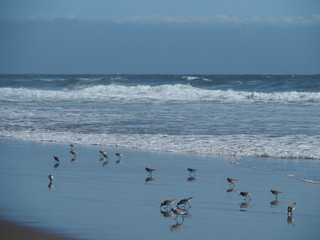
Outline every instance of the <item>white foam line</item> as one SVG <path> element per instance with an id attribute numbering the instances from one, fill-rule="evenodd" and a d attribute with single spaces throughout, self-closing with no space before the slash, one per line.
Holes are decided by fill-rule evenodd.
<path id="1" fill-rule="evenodd" d="M 320 104 L 320 93 L 312 92 L 285 92 L 273 93 L 251 92 L 228 90 L 209 90 L 193 87 L 189 85 L 180 84 L 155 86 L 144 85 L 132 86 L 126 86 L 114 84 L 109 85 L 87 86 L 82 86 L 79 88 L 59 90 L 44 90 L 21 88 L 0 88 L 0 101 L 10 101 L 14 102 L 25 101 L 82 101 L 95 101 L 113 99 L 124 101 L 204 101 L 234 102 L 253 103 L 257 102 L 268 103 L 305 103 Z"/>

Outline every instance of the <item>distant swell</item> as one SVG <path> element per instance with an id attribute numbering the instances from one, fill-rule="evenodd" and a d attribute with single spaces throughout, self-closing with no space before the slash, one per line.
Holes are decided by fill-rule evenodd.
<path id="1" fill-rule="evenodd" d="M 268 93 L 256 92 L 237 91 L 231 90 L 211 90 L 203 89 L 181 84 L 153 86 L 146 85 L 128 86 L 113 84 L 108 85 L 100 85 L 87 87 L 82 85 L 81 86 L 73 85 L 72 89 L 54 90 L 43 90 L 23 88 L 0 88 L 0 101 L 73 101 L 102 101 L 112 99 L 127 101 L 207 101 L 230 102 L 235 102 L 252 103 L 256 102 L 269 103 L 320 103 L 320 92 L 295 92 L 297 91 Z"/>

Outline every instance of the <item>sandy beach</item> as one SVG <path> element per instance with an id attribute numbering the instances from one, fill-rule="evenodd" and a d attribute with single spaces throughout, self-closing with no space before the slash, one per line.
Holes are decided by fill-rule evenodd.
<path id="1" fill-rule="evenodd" d="M 40 229 L 29 228 L 31 227 L 25 227 L 11 223 L 12 222 L 2 221 L 0 219 L 0 235 L 2 239 L 19 240 L 19 239 L 32 240 L 39 240 L 43 239 L 50 240 L 71 240 L 71 238 L 65 238 L 60 236 L 56 236 L 53 234 L 49 234 L 39 230 Z"/>
<path id="2" fill-rule="evenodd" d="M 216 239 L 316 239 L 319 235 L 320 212 L 318 209 L 320 201 L 320 186 L 285 176 L 241 166 L 241 159 L 223 158 L 155 152 L 148 152 L 125 149 L 111 149 L 99 146 L 76 146 L 77 160 L 71 160 L 75 157 L 70 154 L 69 144 L 27 142 L 0 138 L 0 183 L 1 197 L 0 201 L 1 239 L 21 239 L 17 233 L 21 232 L 30 239 L 63 239 L 54 237 L 50 238 L 43 234 L 51 234 L 78 239 L 150 239 Z M 184 207 L 189 213 L 187 217 L 178 216 L 175 220 L 175 215 L 166 208 L 160 208 L 160 203 L 167 199 L 176 199 L 176 202 L 186 197 L 193 197 L 189 206 Z M 296 209 L 291 218 L 287 216 L 287 207 L 294 202 L 297 202 Z M 111 156 L 109 160 L 102 162 L 99 150 L 104 150 Z M 252 192 L 250 199 L 246 201 L 238 194 L 242 191 Z M 278 198 L 271 194 L 270 189 L 276 189 L 283 192 Z M 227 176 L 238 180 L 233 188 L 227 181 Z M 146 167 L 157 169 L 151 175 L 145 171 Z M 186 168 L 195 168 L 199 170 L 190 175 Z M 58 156 L 60 160 L 59 167 L 52 156 Z M 116 152 L 124 153 L 121 160 L 116 156 Z M 51 186 L 48 177 L 52 173 L 54 177 Z M 39 229 L 40 233 L 34 233 L 31 229 Z M 7 221 L 15 223 L 9 226 Z M 263 157 L 256 161 L 264 161 Z"/>

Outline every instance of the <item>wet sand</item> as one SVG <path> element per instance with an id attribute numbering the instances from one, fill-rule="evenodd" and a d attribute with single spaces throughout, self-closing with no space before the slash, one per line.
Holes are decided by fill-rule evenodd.
<path id="1" fill-rule="evenodd" d="M 268 172 L 241 167 L 231 161 L 241 162 L 241 159 L 221 158 L 121 149 L 113 149 L 97 146 L 76 146 L 77 160 L 73 160 L 74 156 L 70 154 L 69 144 L 41 143 L 18 141 L 0 138 L 0 183 L 1 199 L 0 217 L 3 221 L 0 229 L 7 229 L 6 220 L 25 227 L 26 235 L 31 236 L 29 228 L 38 229 L 43 233 L 50 233 L 78 239 L 166 239 L 229 239 L 233 238 L 246 239 L 317 239 L 320 233 L 320 211 L 318 210 L 320 201 L 320 186 Z M 175 199 L 180 200 L 187 197 L 193 197 L 189 206 L 184 207 L 190 212 L 188 216 L 175 218 L 170 209 L 160 208 L 161 202 L 167 199 Z M 290 219 L 287 215 L 287 206 L 297 201 L 296 210 Z M 112 156 L 109 161 L 101 161 L 99 150 L 104 150 Z M 242 191 L 252 192 L 251 199 L 246 201 L 238 194 Z M 283 192 L 277 199 L 271 194 L 270 189 L 276 189 Z M 233 188 L 227 183 L 226 177 L 238 179 Z M 197 168 L 198 172 L 190 175 L 186 168 Z M 121 163 L 117 162 L 116 152 L 123 153 Z M 144 169 L 147 167 L 157 169 L 151 175 Z M 48 174 L 55 175 L 51 186 L 49 183 Z M 53 158 L 56 154 L 60 159 L 59 167 Z M 13 239 L 14 229 L 7 232 Z M 6 233 L 1 230 L 1 237 Z"/>
<path id="2" fill-rule="evenodd" d="M 27 240 L 44 240 L 42 239 L 51 240 L 71 240 L 70 238 L 66 238 L 59 236 L 55 236 L 54 234 L 50 234 L 43 232 L 38 229 L 36 229 L 29 227 L 25 227 L 17 225 L 7 221 L 1 221 L 0 219 L 0 235 L 1 239 L 20 240 L 22 239 Z"/>

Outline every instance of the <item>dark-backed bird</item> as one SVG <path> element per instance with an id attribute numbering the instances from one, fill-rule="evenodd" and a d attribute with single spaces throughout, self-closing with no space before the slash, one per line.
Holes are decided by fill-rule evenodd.
<path id="1" fill-rule="evenodd" d="M 182 205 L 186 205 L 187 203 L 190 207 L 190 204 L 189 203 L 192 198 L 193 197 L 188 197 L 190 198 L 186 198 L 181 200 L 177 203 L 177 206 Z"/>
<path id="2" fill-rule="evenodd" d="M 187 168 L 187 169 L 191 175 L 191 173 L 195 173 L 198 169 L 191 168 Z"/>
<path id="3" fill-rule="evenodd" d="M 271 193 L 276 196 L 276 199 L 279 197 L 277 196 L 283 192 L 277 190 L 271 189 Z"/>
<path id="4" fill-rule="evenodd" d="M 234 182 L 235 184 L 238 180 L 231 178 L 228 177 L 227 180 L 231 185 L 234 185 Z"/>
<path id="5" fill-rule="evenodd" d="M 54 178 L 54 177 L 51 173 L 48 177 L 50 181 L 50 184 Z"/>
<path id="6" fill-rule="evenodd" d="M 70 153 L 76 156 L 76 155 L 79 153 L 73 150 L 71 150 Z"/>
<path id="7" fill-rule="evenodd" d="M 177 199 L 174 199 L 170 200 L 165 200 L 165 201 L 161 203 L 160 207 L 164 206 L 168 207 L 172 205 L 175 201 Z"/>
<path id="8" fill-rule="evenodd" d="M 179 216 L 185 217 L 184 216 L 189 214 L 187 210 L 178 208 L 173 208 L 169 211 L 172 211 L 176 216 L 176 218 Z"/>
<path id="9" fill-rule="evenodd" d="M 147 172 L 151 175 L 152 175 L 152 172 L 155 171 L 156 171 L 156 169 L 145 167 L 147 168 L 145 168 Z"/>
<path id="10" fill-rule="evenodd" d="M 54 160 L 55 159 L 58 164 L 60 160 L 59 157 L 55 156 L 54 156 Z"/>
<path id="11" fill-rule="evenodd" d="M 100 150 L 99 150 L 100 155 L 102 156 L 107 154 L 106 151 Z"/>
<path id="12" fill-rule="evenodd" d="M 252 199 L 250 198 L 251 192 L 240 192 L 239 196 L 240 194 L 243 198 L 244 197 L 246 198 L 244 199 L 245 201 L 248 197 L 250 201 Z"/>
<path id="13" fill-rule="evenodd" d="M 296 202 L 292 203 L 294 204 L 288 206 L 288 210 L 287 208 L 288 215 L 292 215 L 293 211 L 294 212 L 296 204 Z"/>

